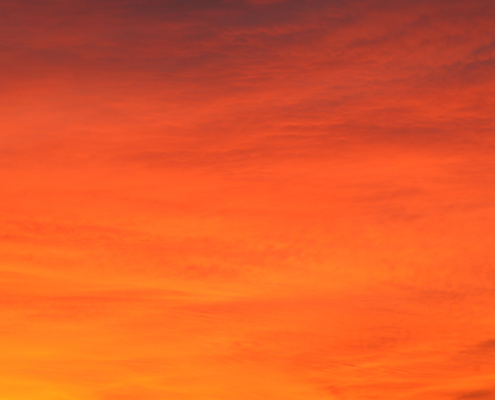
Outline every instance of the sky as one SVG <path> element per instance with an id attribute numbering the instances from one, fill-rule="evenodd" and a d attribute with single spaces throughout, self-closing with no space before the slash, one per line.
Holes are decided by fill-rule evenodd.
<path id="1" fill-rule="evenodd" d="M 1 0 L 0 13 L 0 400 L 495 400 L 495 184 L 495 2 L 481 0 Z"/>

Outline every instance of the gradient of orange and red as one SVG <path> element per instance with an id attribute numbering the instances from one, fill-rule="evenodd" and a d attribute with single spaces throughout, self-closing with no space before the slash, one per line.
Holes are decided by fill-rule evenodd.
<path id="1" fill-rule="evenodd" d="M 495 2 L 489 0 L 4 0 L 0 1 L 0 400 L 483 400 L 495 398 Z"/>

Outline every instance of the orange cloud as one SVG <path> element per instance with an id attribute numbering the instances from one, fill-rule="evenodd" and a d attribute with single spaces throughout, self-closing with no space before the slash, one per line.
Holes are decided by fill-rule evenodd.
<path id="1" fill-rule="evenodd" d="M 0 82 L 0 184 L 2 191 L 0 226 L 0 398 L 10 400 L 289 399 L 493 399 L 493 240 L 494 204 L 492 146 L 494 73 L 493 3 L 486 1 L 210 1 L 22 1 L 2 2 Z"/>

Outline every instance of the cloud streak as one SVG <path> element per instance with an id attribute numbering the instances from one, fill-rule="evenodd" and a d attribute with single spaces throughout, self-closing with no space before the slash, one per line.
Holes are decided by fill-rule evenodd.
<path id="1" fill-rule="evenodd" d="M 178 1 L 6 0 L 0 6 L 0 183 L 2 201 L 0 207 L 0 390 L 8 400 L 69 398 L 77 400 L 234 399 L 342 400 L 359 399 L 489 399 L 493 397 L 493 230 L 495 193 L 493 189 L 494 7 L 491 1 L 287 0 Z"/>

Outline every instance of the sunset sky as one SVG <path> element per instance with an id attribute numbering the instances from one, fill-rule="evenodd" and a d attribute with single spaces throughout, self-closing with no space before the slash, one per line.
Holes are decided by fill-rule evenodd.
<path id="1" fill-rule="evenodd" d="M 495 394 L 495 1 L 485 0 L 0 0 L 0 400 L 494 400 Z"/>

